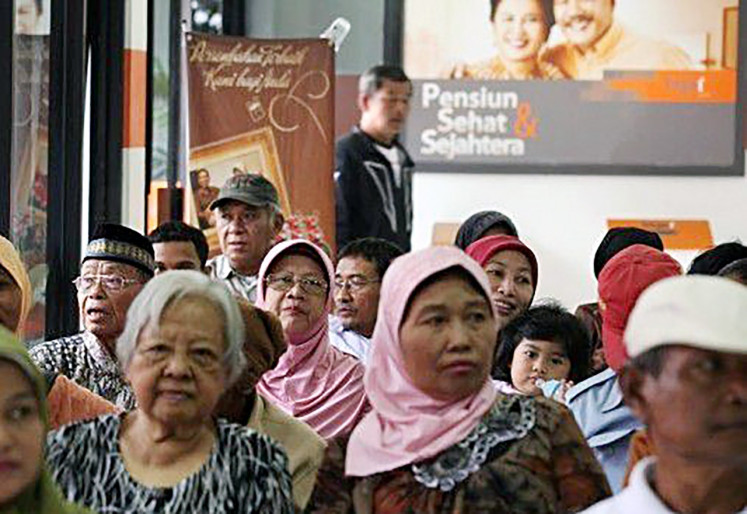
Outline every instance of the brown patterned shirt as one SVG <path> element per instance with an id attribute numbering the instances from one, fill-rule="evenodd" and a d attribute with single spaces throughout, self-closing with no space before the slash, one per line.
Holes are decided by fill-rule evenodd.
<path id="1" fill-rule="evenodd" d="M 398 514 L 403 513 L 458 514 L 491 512 L 517 514 L 541 514 L 578 512 L 609 496 L 610 489 L 603 472 L 586 442 L 571 413 L 560 403 L 541 397 L 534 398 L 499 394 L 494 406 L 465 441 L 474 438 L 476 451 L 469 454 L 462 441 L 429 461 L 362 478 L 344 477 L 346 439 L 337 440 L 328 446 L 326 458 L 319 472 L 309 511 L 329 513 L 357 513 Z M 458 478 L 450 483 L 430 483 L 421 475 L 422 467 Z M 477 431 L 481 424 L 487 430 Z"/>

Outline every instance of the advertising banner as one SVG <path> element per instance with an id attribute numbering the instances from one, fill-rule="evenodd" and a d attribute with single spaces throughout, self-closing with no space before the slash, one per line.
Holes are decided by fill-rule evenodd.
<path id="1" fill-rule="evenodd" d="M 453 172 L 686 174 L 719 175 L 744 174 L 743 153 L 737 113 L 739 0 L 704 2 L 700 0 L 590 0 L 583 2 L 559 0 L 405 0 L 404 69 L 413 80 L 412 111 L 403 141 L 421 170 Z"/>
<path id="2" fill-rule="evenodd" d="M 304 237 L 327 243 L 334 241 L 334 127 L 334 53 L 327 41 L 318 39 L 286 40 L 255 39 L 188 33 L 186 37 L 189 92 L 189 185 L 191 192 L 191 222 L 204 230 L 213 250 L 218 247 L 214 219 L 207 206 L 217 196 L 219 187 L 233 174 L 260 173 L 275 184 L 286 221 L 283 237 Z"/>

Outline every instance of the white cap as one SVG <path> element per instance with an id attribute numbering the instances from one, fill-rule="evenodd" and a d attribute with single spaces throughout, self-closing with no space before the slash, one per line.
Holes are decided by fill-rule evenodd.
<path id="1" fill-rule="evenodd" d="M 625 330 L 624 339 L 629 356 L 634 357 L 656 347 L 672 344 L 679 344 L 728 353 L 747 353 L 747 286 L 726 278 L 700 275 L 690 275 L 664 279 L 654 284 L 643 292 L 631 313 Z"/>

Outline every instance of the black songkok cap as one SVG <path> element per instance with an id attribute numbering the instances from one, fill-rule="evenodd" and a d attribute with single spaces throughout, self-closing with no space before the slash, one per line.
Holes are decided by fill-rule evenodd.
<path id="1" fill-rule="evenodd" d="M 606 263 L 618 253 L 626 248 L 636 244 L 642 244 L 656 249 L 660 251 L 664 250 L 663 241 L 657 233 L 634 227 L 616 227 L 608 230 L 597 250 L 594 257 L 594 272 L 597 279 Z"/>
<path id="2" fill-rule="evenodd" d="M 701 254 L 694 259 L 691 264 L 687 274 L 716 275 L 726 266 L 734 262 L 743 258 L 747 258 L 747 247 L 737 242 L 723 243 Z"/>
<path id="3" fill-rule="evenodd" d="M 98 259 L 125 263 L 133 266 L 141 270 L 151 277 L 154 275 L 155 264 L 153 247 L 147 237 L 125 226 L 111 223 L 101 223 L 96 227 L 86 250 L 82 263 L 89 259 Z"/>

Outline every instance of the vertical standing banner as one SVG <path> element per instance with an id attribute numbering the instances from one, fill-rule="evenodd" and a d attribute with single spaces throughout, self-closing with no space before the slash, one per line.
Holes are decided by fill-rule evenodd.
<path id="1" fill-rule="evenodd" d="M 214 219 L 207 207 L 217 195 L 219 187 L 233 174 L 252 172 L 262 174 L 276 186 L 287 223 L 284 229 L 284 237 L 297 236 L 325 242 L 334 242 L 334 53 L 328 42 L 320 39 L 256 39 L 188 33 L 186 37 L 189 99 L 189 155 L 190 221 L 204 230 L 213 252 L 218 246 Z"/>

